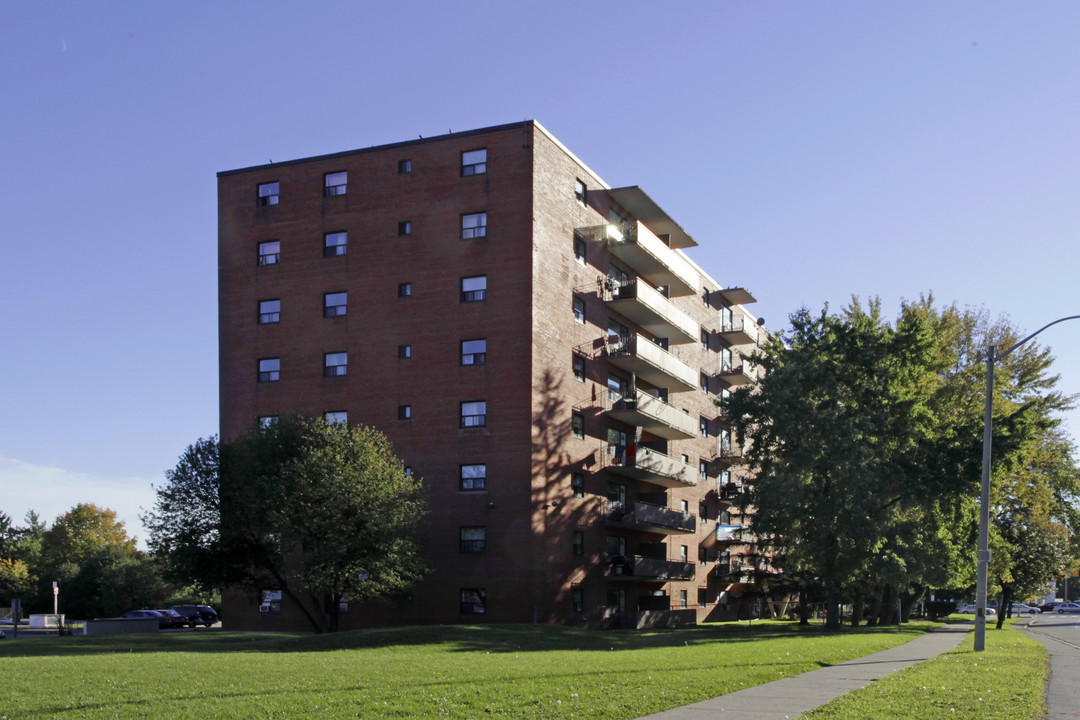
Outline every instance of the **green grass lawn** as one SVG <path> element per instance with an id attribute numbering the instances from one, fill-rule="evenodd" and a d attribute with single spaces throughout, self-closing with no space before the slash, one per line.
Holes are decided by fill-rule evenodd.
<path id="1" fill-rule="evenodd" d="M 987 627 L 985 652 L 974 653 L 972 633 L 955 650 L 882 679 L 863 689 L 841 697 L 803 716 L 809 720 L 929 720 L 939 718 L 952 718 L 958 720 L 1036 720 L 1045 717 L 1043 694 L 1049 674 L 1048 654 L 1041 644 L 1008 627 L 1016 620 L 1010 620 L 1002 630 L 996 630 L 993 620 Z M 954 615 L 953 620 L 973 617 Z"/>
<path id="2" fill-rule="evenodd" d="M 819 626 L 801 630 L 794 623 L 715 624 L 673 631 L 598 632 L 539 625 L 464 626 L 376 629 L 320 636 L 209 631 L 102 637 L 27 638 L 0 643 L 0 717 L 15 720 L 22 718 L 367 718 L 632 718 L 843 661 L 900 644 L 933 627 L 928 624 L 909 624 L 899 634 L 894 627 L 825 633 Z"/>

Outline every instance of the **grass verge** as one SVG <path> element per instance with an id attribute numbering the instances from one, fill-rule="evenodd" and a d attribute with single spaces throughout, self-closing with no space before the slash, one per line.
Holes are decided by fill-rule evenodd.
<path id="1" fill-rule="evenodd" d="M 934 626 L 911 623 L 901 634 L 890 628 L 825 633 L 820 627 L 801 630 L 794 624 L 760 622 L 753 625 L 723 624 L 669 631 L 595 632 L 548 626 L 469 626 L 375 629 L 322 636 L 205 631 L 105 637 L 20 639 L 0 645 L 0 672 L 6 681 L 0 696 L 0 714 L 9 718 L 67 718 L 165 717 L 174 718 L 474 718 L 479 717 L 629 719 L 854 658 L 906 642 Z"/>
<path id="2" fill-rule="evenodd" d="M 924 720 L 938 718 L 993 720 L 1035 720 L 1045 717 L 1044 693 L 1049 673 L 1048 654 L 1042 645 L 1009 627 L 1013 621 L 999 631 L 988 625 L 984 652 L 976 653 L 973 649 L 973 634 L 969 634 L 957 649 L 877 681 L 870 686 L 841 697 L 803 716 L 807 720 Z"/>

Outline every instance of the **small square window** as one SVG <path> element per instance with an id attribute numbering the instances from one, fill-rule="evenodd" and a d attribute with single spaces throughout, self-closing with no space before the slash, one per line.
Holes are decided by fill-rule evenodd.
<path id="1" fill-rule="evenodd" d="M 413 468 L 410 466 L 405 466 L 404 468 L 404 472 L 406 477 L 409 478 L 413 477 L 413 472 L 414 474 Z"/>
<path id="2" fill-rule="evenodd" d="M 479 339 L 475 340 L 466 340 L 461 342 L 461 365 L 481 365 L 486 364 L 486 339 Z"/>
<path id="3" fill-rule="evenodd" d="M 398 360 L 410 359 L 412 357 L 411 352 L 411 345 L 408 344 L 398 345 Z"/>
<path id="4" fill-rule="evenodd" d="M 280 261 L 280 241 L 272 241 L 260 242 L 258 245 L 258 266 L 277 265 Z"/>
<path id="5" fill-rule="evenodd" d="M 347 315 L 347 292 L 337 292 L 324 294 L 324 317 L 331 318 Z"/>
<path id="6" fill-rule="evenodd" d="M 584 299 L 577 297 L 573 297 L 573 314 L 576 321 L 583 324 L 585 323 L 585 304 Z"/>
<path id="7" fill-rule="evenodd" d="M 681 454 L 681 462 L 684 464 L 688 464 L 688 455 L 686 454 Z"/>
<path id="8" fill-rule="evenodd" d="M 574 531 L 572 538 L 572 554 L 575 556 L 584 556 L 584 532 L 580 531 Z"/>
<path id="9" fill-rule="evenodd" d="M 579 179 L 575 179 L 575 198 L 580 204 L 585 205 L 587 204 L 587 187 L 585 183 Z"/>
<path id="10" fill-rule="evenodd" d="M 347 375 L 348 354 L 345 352 L 338 352 L 334 353 L 326 353 L 324 356 L 324 377 L 338 377 Z"/>
<path id="11" fill-rule="evenodd" d="M 398 224 L 398 236 L 406 236 L 411 235 L 411 221 L 400 221 Z"/>
<path id="12" fill-rule="evenodd" d="M 274 324 L 280 322 L 280 300 L 274 299 L 272 300 L 264 300 L 259 302 L 258 315 L 258 320 L 259 324 Z"/>
<path id="13" fill-rule="evenodd" d="M 412 418 L 412 412 L 411 405 L 399 405 L 398 408 L 398 420 L 402 421 L 411 420 Z"/>
<path id="14" fill-rule="evenodd" d="M 465 277 L 461 279 L 461 294 L 460 298 L 462 303 L 477 302 L 486 301 L 487 282 L 486 275 L 477 276 Z"/>
<path id="15" fill-rule="evenodd" d="M 486 228 L 487 224 L 486 217 L 486 212 L 481 212 L 462 215 L 461 226 L 461 239 L 470 239 L 486 237 Z"/>
<path id="16" fill-rule="evenodd" d="M 585 357 L 575 354 L 572 356 L 572 368 L 575 379 L 583 383 L 585 379 Z"/>
<path id="17" fill-rule="evenodd" d="M 459 488 L 463 491 L 467 491 L 482 490 L 486 489 L 486 464 L 469 464 L 460 466 Z"/>
<path id="18" fill-rule="evenodd" d="M 399 283 L 398 288 L 398 297 L 401 298 L 410 297 L 412 294 L 412 287 L 411 283 Z"/>
<path id="19" fill-rule="evenodd" d="M 460 427 L 465 428 L 482 427 L 486 427 L 486 401 L 472 401 L 460 403 Z"/>
<path id="20" fill-rule="evenodd" d="M 586 241 L 582 238 L 576 235 L 574 236 L 574 254 L 575 258 L 579 263 L 584 264 L 586 260 Z"/>
<path id="21" fill-rule="evenodd" d="M 461 172 L 462 176 L 469 176 L 482 174 L 486 173 L 486 168 L 487 156 L 486 149 L 479 149 L 461 153 Z"/>
<path id="22" fill-rule="evenodd" d="M 279 204 L 279 182 L 275 182 L 263 183 L 258 185 L 257 205 L 261 206 L 270 206 Z"/>
<path id="23" fill-rule="evenodd" d="M 412 171 L 412 163 L 411 159 L 404 159 L 398 161 L 398 174 L 410 174 Z"/>
<path id="24" fill-rule="evenodd" d="M 275 427 L 279 419 L 276 415 L 274 416 L 260 416 L 258 419 L 258 425 L 260 429 L 267 429 Z"/>
<path id="25" fill-rule="evenodd" d="M 464 588 L 460 590 L 460 613 L 464 615 L 477 614 L 486 614 L 486 591 L 482 588 Z"/>
<path id="26" fill-rule="evenodd" d="M 482 526 L 478 527 L 460 527 L 460 553 L 480 553 L 485 551 L 486 547 L 486 528 Z"/>
<path id="27" fill-rule="evenodd" d="M 345 195 L 347 188 L 347 172 L 341 172 L 329 173 L 325 175 L 324 186 L 324 193 L 325 197 L 333 197 Z"/>
<path id="28" fill-rule="evenodd" d="M 266 358 L 258 360 L 258 382 L 262 383 L 269 382 L 275 382 L 280 380 L 280 366 L 281 368 L 280 358 L 275 357 L 273 358 Z"/>
<path id="29" fill-rule="evenodd" d="M 323 251 L 324 257 L 335 257 L 347 254 L 348 247 L 347 238 L 347 232 L 334 232 L 324 234 L 324 247 Z"/>
<path id="30" fill-rule="evenodd" d="M 261 598 L 259 609 L 259 613 L 281 612 L 281 606 L 282 594 L 281 590 L 262 590 L 260 594 Z"/>
<path id="31" fill-rule="evenodd" d="M 584 418 L 581 414 L 575 413 L 572 416 L 572 431 L 573 437 L 580 439 L 584 439 L 585 434 L 584 427 Z"/>
<path id="32" fill-rule="evenodd" d="M 574 472 L 571 477 L 571 484 L 573 495 L 574 497 L 583 498 L 584 496 L 584 473 Z"/>
<path id="33" fill-rule="evenodd" d="M 329 424 L 346 424 L 348 420 L 348 415 L 346 411 L 329 411 L 324 414 L 324 419 Z"/>

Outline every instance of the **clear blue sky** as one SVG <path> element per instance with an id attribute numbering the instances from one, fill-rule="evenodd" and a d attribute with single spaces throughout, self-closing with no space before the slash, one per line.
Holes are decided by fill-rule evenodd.
<path id="1" fill-rule="evenodd" d="M 18 519 L 32 507 L 49 520 L 79 501 L 111 506 L 142 536 L 137 509 L 153 504 L 152 486 L 188 443 L 217 430 L 216 171 L 536 118 L 612 185 L 640 185 L 700 241 L 690 256 L 722 284 L 747 286 L 759 299 L 755 311 L 777 330 L 799 305 L 839 307 L 853 295 L 880 296 L 890 317 L 902 300 L 932 291 L 939 301 L 986 308 L 1031 331 L 1062 315 L 1080 314 L 1080 193 L 1080 4 L 1072 2 L 922 1 L 898 3 L 850 1 L 520 2 L 263 2 L 6 3 L 0 37 L 0 507 Z M 1064 390 L 1080 393 L 1080 321 L 1057 326 L 1040 337 L 1055 350 Z M 1080 436 L 1080 414 L 1071 415 L 1070 430 Z"/>

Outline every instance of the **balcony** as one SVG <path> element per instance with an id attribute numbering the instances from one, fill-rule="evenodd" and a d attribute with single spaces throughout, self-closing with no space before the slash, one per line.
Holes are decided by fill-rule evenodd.
<path id="1" fill-rule="evenodd" d="M 683 229 L 638 186 L 608 189 L 607 194 L 632 215 L 643 222 L 658 236 L 666 236 L 668 245 L 673 248 L 685 248 L 699 244 Z"/>
<path id="2" fill-rule="evenodd" d="M 745 288 L 737 287 L 731 287 L 716 292 L 727 306 L 748 304 L 756 302 L 756 298 Z"/>
<path id="3" fill-rule="evenodd" d="M 745 318 L 728 322 L 723 322 L 716 333 L 720 340 L 729 346 L 735 345 L 752 344 L 757 343 L 758 333 L 758 325 L 753 321 Z"/>
<path id="4" fill-rule="evenodd" d="M 632 504 L 628 511 L 620 502 L 610 506 L 605 521 L 608 526 L 665 534 L 682 533 L 694 533 L 696 529 L 696 518 L 692 515 L 660 506 L 638 501 Z"/>
<path id="5" fill-rule="evenodd" d="M 627 284 L 610 288 L 605 297 L 608 306 L 655 336 L 667 338 L 670 344 L 683 344 L 697 342 L 700 338 L 698 324 L 687 314 L 675 307 L 673 303 L 656 289 L 642 282 L 632 281 Z"/>
<path id="6" fill-rule="evenodd" d="M 627 336 L 619 336 L 609 335 L 605 347 L 605 353 L 610 362 L 657 387 L 667 389 L 671 392 L 685 392 L 697 389 L 700 375 L 689 365 L 654 343 L 632 332 Z"/>
<path id="7" fill-rule="evenodd" d="M 737 542 L 741 540 L 742 534 L 742 525 L 719 525 L 716 530 L 715 535 L 716 542 Z"/>
<path id="8" fill-rule="evenodd" d="M 690 439 L 696 436 L 699 430 L 693 419 L 686 413 L 650 394 L 638 390 L 633 398 L 624 398 L 616 402 L 608 414 L 615 419 L 633 426 L 639 426 L 654 435 L 669 440 Z"/>
<path id="9" fill-rule="evenodd" d="M 697 486 L 697 475 L 687 464 L 659 452 L 647 448 L 631 445 L 627 447 L 619 446 L 609 446 L 608 451 L 609 470 L 615 473 L 668 488 Z"/>
<path id="10" fill-rule="evenodd" d="M 715 378 L 727 388 L 736 387 L 754 382 L 755 378 L 751 364 L 743 358 L 737 361 L 729 360 L 722 360 L 709 368 L 705 373 Z"/>
<path id="11" fill-rule="evenodd" d="M 694 563 L 647 557 L 637 555 L 630 557 L 617 557 L 610 560 L 606 579 L 617 580 L 638 581 L 642 580 L 653 581 L 690 580 L 694 578 L 696 573 L 696 567 Z"/>
<path id="12" fill-rule="evenodd" d="M 714 475 L 719 475 L 720 471 L 729 468 L 734 465 L 740 464 L 745 460 L 741 446 L 733 445 L 729 442 L 727 443 L 721 443 L 716 456 L 710 460 L 710 465 L 709 474 Z"/>
<path id="13" fill-rule="evenodd" d="M 691 263 L 668 246 L 639 221 L 631 222 L 579 228 L 578 234 L 591 240 L 604 242 L 611 253 L 621 260 L 652 285 L 659 287 L 667 287 L 669 297 L 698 295 L 700 276 Z"/>

